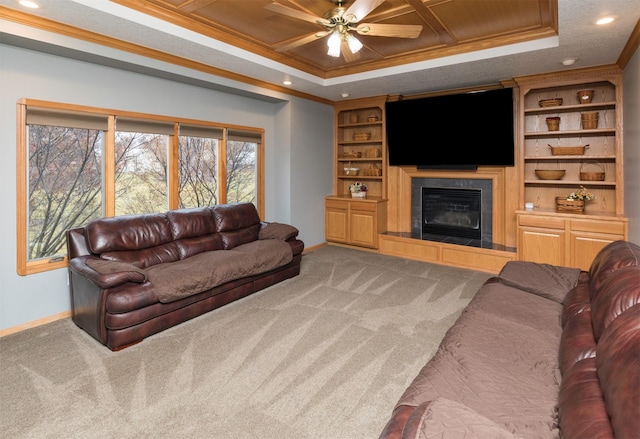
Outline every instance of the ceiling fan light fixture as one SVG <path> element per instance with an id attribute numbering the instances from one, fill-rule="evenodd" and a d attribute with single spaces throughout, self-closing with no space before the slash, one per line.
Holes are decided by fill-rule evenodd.
<path id="1" fill-rule="evenodd" d="M 333 31 L 329 37 L 327 41 L 328 50 L 327 55 L 334 57 L 340 57 L 340 47 L 341 39 L 340 35 L 337 31 Z"/>
<path id="2" fill-rule="evenodd" d="M 348 33 L 346 39 L 348 45 L 350 50 L 353 54 L 357 53 L 363 46 L 363 44 L 355 37 L 352 34 Z"/>

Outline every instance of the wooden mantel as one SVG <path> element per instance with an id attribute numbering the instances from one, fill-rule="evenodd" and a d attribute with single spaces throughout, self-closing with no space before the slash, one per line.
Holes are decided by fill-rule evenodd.
<path id="1" fill-rule="evenodd" d="M 515 212 L 518 207 L 518 197 L 516 169 L 512 167 L 481 167 L 474 171 L 438 170 L 420 170 L 415 167 L 389 167 L 389 192 L 387 230 L 391 232 L 411 232 L 411 178 L 423 178 L 490 179 L 492 183 L 493 213 L 493 242 L 508 247 L 516 247 L 516 221 Z"/>

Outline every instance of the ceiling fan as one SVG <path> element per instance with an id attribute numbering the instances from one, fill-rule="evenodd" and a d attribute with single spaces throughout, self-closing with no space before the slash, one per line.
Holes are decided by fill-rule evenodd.
<path id="1" fill-rule="evenodd" d="M 329 56 L 338 57 L 342 54 L 346 61 L 356 60 L 359 56 L 358 51 L 364 46 L 352 33 L 363 35 L 405 38 L 417 38 L 422 30 L 422 25 L 408 25 L 365 23 L 359 22 L 386 0 L 356 0 L 347 8 L 343 7 L 344 0 L 329 0 L 337 6 L 325 13 L 323 18 L 284 5 L 275 1 L 264 7 L 270 11 L 323 26 L 325 30 L 307 35 L 294 41 L 285 43 L 277 47 L 277 51 L 287 51 L 329 35 L 327 42 Z"/>

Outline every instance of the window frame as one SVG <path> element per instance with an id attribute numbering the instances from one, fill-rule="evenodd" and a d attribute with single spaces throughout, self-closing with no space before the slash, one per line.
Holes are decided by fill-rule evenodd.
<path id="1" fill-rule="evenodd" d="M 28 261 L 28 192 L 29 162 L 27 128 L 27 111 L 30 107 L 50 111 L 74 113 L 84 113 L 95 116 L 105 116 L 107 120 L 103 149 L 103 185 L 101 189 L 104 202 L 104 217 L 115 217 L 115 143 L 116 121 L 118 117 L 145 120 L 154 123 L 173 125 L 173 133 L 169 134 L 168 167 L 167 173 L 168 177 L 168 210 L 178 209 L 179 204 L 178 189 L 179 167 L 179 146 L 180 124 L 199 127 L 211 130 L 222 130 L 223 136 L 218 143 L 218 196 L 219 204 L 227 203 L 226 170 L 226 149 L 229 133 L 246 132 L 254 139 L 258 139 L 256 155 L 256 207 L 260 216 L 264 218 L 264 153 L 265 149 L 263 128 L 226 124 L 194 119 L 186 119 L 159 115 L 93 107 L 23 98 L 18 100 L 16 108 L 17 119 L 16 204 L 17 273 L 23 276 L 67 267 L 68 263 L 67 255 Z"/>

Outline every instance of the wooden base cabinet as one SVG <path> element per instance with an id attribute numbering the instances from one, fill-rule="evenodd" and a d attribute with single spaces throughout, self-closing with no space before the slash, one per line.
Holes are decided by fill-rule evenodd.
<path id="1" fill-rule="evenodd" d="M 378 234 L 385 231 L 387 218 L 386 200 L 376 198 L 358 199 L 342 196 L 326 196 L 325 201 L 325 237 L 328 242 L 332 242 L 376 249 L 378 248 Z"/>
<path id="2" fill-rule="evenodd" d="M 627 239 L 627 219 L 623 217 L 613 216 L 588 217 L 577 214 L 561 214 L 550 212 L 540 212 L 518 211 L 517 216 L 518 231 L 517 244 L 517 258 L 520 260 L 571 267 L 588 270 L 596 254 L 610 242 Z"/>

